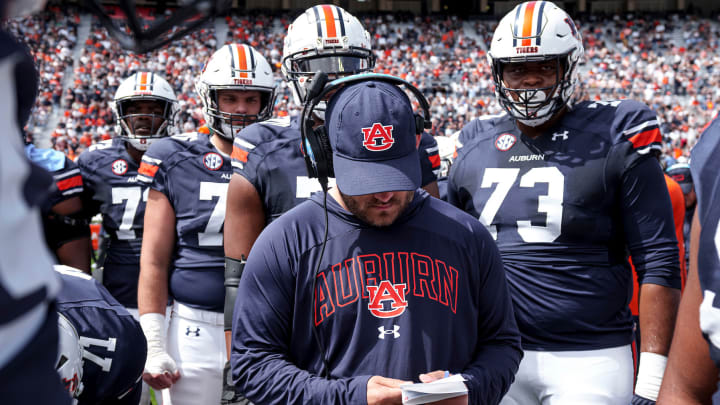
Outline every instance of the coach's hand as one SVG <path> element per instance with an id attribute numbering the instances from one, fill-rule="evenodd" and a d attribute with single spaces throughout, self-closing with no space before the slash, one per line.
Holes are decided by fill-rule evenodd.
<path id="1" fill-rule="evenodd" d="M 429 383 L 452 375 L 443 370 L 437 370 L 420 375 L 419 378 L 422 383 Z M 451 398 L 431 403 L 437 405 L 468 405 L 468 394 L 460 396 Z"/>
<path id="2" fill-rule="evenodd" d="M 368 405 L 383 405 L 402 404 L 402 392 L 399 385 L 406 384 L 411 384 L 413 381 L 406 381 L 395 379 L 387 378 L 380 376 L 373 376 L 368 380 L 367 387 L 367 401 Z"/>

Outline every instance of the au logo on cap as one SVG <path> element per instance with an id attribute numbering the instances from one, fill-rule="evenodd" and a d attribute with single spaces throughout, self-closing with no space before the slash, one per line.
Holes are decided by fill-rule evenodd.
<path id="1" fill-rule="evenodd" d="M 384 126 L 380 123 L 373 123 L 372 127 L 362 128 L 361 129 L 364 135 L 364 139 L 363 146 L 370 151 L 381 151 L 389 149 L 393 145 L 395 141 L 392 134 L 393 126 L 391 125 Z"/>

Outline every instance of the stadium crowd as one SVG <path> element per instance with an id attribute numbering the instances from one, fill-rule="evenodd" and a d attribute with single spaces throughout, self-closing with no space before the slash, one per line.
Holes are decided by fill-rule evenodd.
<path id="1" fill-rule="evenodd" d="M 115 129 L 109 105 L 120 80 L 141 69 L 158 72 L 168 78 L 179 98 L 181 131 L 194 130 L 204 124 L 192 80 L 202 68 L 204 61 L 219 46 L 214 25 L 148 54 L 136 55 L 122 49 L 110 39 L 105 29 L 94 20 L 85 43 L 77 45 L 77 28 L 82 16 L 78 10 L 53 8 L 47 12 L 10 23 L 10 28 L 31 45 L 41 73 L 41 86 L 35 112 L 27 130 L 30 135 L 51 134 L 53 147 L 73 158 L 90 145 L 113 136 Z M 720 27 L 716 21 L 692 16 L 649 17 L 628 15 L 597 16 L 587 15 L 578 22 L 586 48 L 586 62 L 581 74 L 580 99 L 637 99 L 650 105 L 662 121 L 666 165 L 686 158 L 700 131 L 710 120 L 720 92 L 720 78 L 712 74 L 720 56 L 708 50 L 717 49 Z M 467 20 L 454 16 L 415 17 L 408 15 L 381 14 L 361 18 L 373 38 L 378 72 L 399 76 L 414 84 L 427 95 L 432 105 L 433 135 L 450 135 L 460 130 L 464 124 L 481 115 L 498 113 L 502 110 L 495 100 L 491 74 L 486 54 L 497 21 Z M 279 74 L 284 32 L 291 18 L 288 14 L 274 15 L 236 15 L 225 17 L 226 33 L 224 43 L 247 43 L 265 55 L 275 70 L 279 91 L 275 111 L 277 116 L 295 115 L 300 112 L 291 102 L 291 93 Z M 54 107 L 61 111 L 56 127 L 48 129 L 48 118 Z M 81 48 L 76 60 L 72 57 L 76 46 Z M 62 94 L 64 79 L 70 81 Z M 150 9 L 143 13 L 152 19 Z"/>

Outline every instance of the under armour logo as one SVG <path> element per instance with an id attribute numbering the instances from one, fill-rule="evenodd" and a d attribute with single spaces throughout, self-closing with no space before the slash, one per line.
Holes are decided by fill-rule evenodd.
<path id="1" fill-rule="evenodd" d="M 195 330 L 191 330 L 191 329 L 192 328 L 188 327 L 186 329 L 186 336 L 191 336 L 199 337 L 200 328 L 198 327 L 195 328 Z"/>
<path id="2" fill-rule="evenodd" d="M 385 335 L 392 334 L 393 338 L 397 339 L 400 336 L 399 331 L 400 328 L 399 325 L 393 325 L 392 329 L 387 330 L 382 326 L 378 327 L 378 331 L 380 332 L 378 338 L 381 339 L 385 339 Z"/>
<path id="3" fill-rule="evenodd" d="M 566 130 L 561 133 L 562 132 L 557 132 L 552 135 L 552 141 L 556 141 L 557 138 L 562 138 L 562 140 L 567 140 L 568 138 L 568 131 Z"/>

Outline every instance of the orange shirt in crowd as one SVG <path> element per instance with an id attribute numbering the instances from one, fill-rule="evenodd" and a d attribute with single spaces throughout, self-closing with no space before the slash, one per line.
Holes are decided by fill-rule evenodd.
<path id="1" fill-rule="evenodd" d="M 683 230 L 683 225 L 685 217 L 685 204 L 684 195 L 679 184 L 666 174 L 665 177 L 667 187 L 671 200 L 673 211 L 673 217 L 676 235 L 678 242 L 681 277 L 681 287 L 684 288 L 687 276 L 685 257 L 685 252 Z M 637 277 L 633 267 L 632 276 L 633 274 L 633 296 L 630 304 L 630 308 L 633 315 L 639 315 L 638 300 L 639 286 L 637 281 Z"/>

